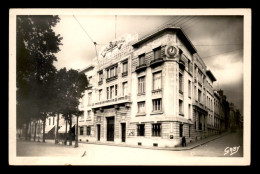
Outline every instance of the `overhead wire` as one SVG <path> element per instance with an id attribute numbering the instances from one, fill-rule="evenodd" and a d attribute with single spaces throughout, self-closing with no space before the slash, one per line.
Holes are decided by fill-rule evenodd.
<path id="1" fill-rule="evenodd" d="M 195 16 L 191 17 L 187 20 L 180 24 L 181 27 L 186 23 L 189 21 L 191 21 L 194 17 Z"/>
<path id="2" fill-rule="evenodd" d="M 98 63 L 98 69 L 100 69 L 99 60 L 98 59 L 97 48 L 96 47 L 97 43 L 93 41 L 93 40 L 84 28 L 74 15 L 73 16 L 74 18 L 81 27 L 83 30 L 84 32 L 85 30 L 85 32 L 90 40 L 91 40 L 95 47 L 95 50 Z"/>
<path id="3" fill-rule="evenodd" d="M 186 19 L 190 16 L 185 16 L 177 22 L 173 23 L 173 24 L 177 26 L 177 24 L 180 25 L 179 23 L 184 21 L 184 19 Z"/>

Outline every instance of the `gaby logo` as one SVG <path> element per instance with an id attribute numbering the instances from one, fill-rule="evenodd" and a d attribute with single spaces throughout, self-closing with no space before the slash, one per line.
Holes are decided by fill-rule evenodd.
<path id="1" fill-rule="evenodd" d="M 236 146 L 238 147 L 226 147 L 224 151 L 224 153 L 225 151 L 224 156 L 230 153 L 230 157 L 231 156 L 236 153 L 237 153 L 240 147 L 241 146 Z"/>
<path id="2" fill-rule="evenodd" d="M 122 39 L 117 41 L 111 42 L 110 42 L 108 46 L 102 51 L 101 55 L 104 57 L 105 57 L 108 52 L 111 52 L 116 49 L 116 48 L 121 49 L 122 45 L 125 43 L 125 39 Z"/>

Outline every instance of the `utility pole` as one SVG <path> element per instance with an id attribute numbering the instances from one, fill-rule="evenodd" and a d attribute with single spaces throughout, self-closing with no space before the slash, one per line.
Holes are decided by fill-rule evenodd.
<path id="1" fill-rule="evenodd" d="M 75 141 L 75 148 L 78 147 L 78 116 L 76 116 L 76 129 L 75 134 L 76 132 Z"/>

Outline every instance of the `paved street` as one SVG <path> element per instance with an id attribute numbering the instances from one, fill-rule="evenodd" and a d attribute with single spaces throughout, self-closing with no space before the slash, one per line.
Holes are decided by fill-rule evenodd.
<path id="1" fill-rule="evenodd" d="M 243 155 L 243 143 L 242 132 L 240 131 L 241 132 L 232 133 L 220 138 L 205 144 L 199 147 L 189 150 L 191 156 L 200 156 L 219 157 L 242 157 Z M 226 147 L 238 147 L 236 146 L 240 146 L 237 152 L 232 155 L 230 154 L 232 153 L 226 153 L 228 154 L 224 155 L 225 152 L 224 151 L 225 149 L 230 152 L 230 149 Z"/>
<path id="2" fill-rule="evenodd" d="M 137 148 L 102 145 L 80 143 L 78 148 L 74 148 L 74 146 L 55 145 L 53 141 L 48 141 L 45 143 L 33 142 L 17 141 L 17 156 L 53 156 L 58 157 L 62 156 L 67 157 L 80 157 L 86 152 L 83 158 L 87 161 L 94 163 L 107 163 L 134 164 L 149 164 L 158 162 L 162 163 L 171 161 L 177 157 L 187 157 L 200 156 L 217 157 L 242 157 L 243 147 L 242 132 L 237 132 L 235 133 L 231 133 L 227 135 L 190 150 L 180 151 L 158 150 Z M 237 153 L 231 155 L 229 153 L 224 156 L 224 150 L 228 147 L 233 147 L 236 146 L 240 146 Z"/>

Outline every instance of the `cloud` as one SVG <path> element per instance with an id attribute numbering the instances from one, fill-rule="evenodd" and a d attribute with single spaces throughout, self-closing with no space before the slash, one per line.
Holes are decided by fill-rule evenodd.
<path id="1" fill-rule="evenodd" d="M 211 69 L 220 84 L 230 84 L 238 82 L 236 81 L 241 81 L 243 77 L 243 63 L 241 59 L 235 58 L 237 55 L 237 57 L 241 57 L 241 51 L 237 51 L 236 53 L 232 53 L 224 55 L 220 55 L 215 57 L 209 62 L 207 63 L 207 67 Z"/>
<path id="2" fill-rule="evenodd" d="M 59 69 L 64 67 L 78 69 L 82 69 L 89 65 L 96 55 L 94 46 L 91 39 L 98 43 L 101 44 L 107 44 L 117 36 L 128 33 L 133 34 L 138 33 L 140 37 L 153 31 L 171 19 L 175 20 L 177 17 L 160 15 L 154 16 L 149 15 L 143 16 L 130 15 L 128 16 L 117 16 L 117 21 L 115 21 L 115 16 L 111 15 L 103 16 L 80 16 L 75 16 L 81 24 L 85 31 L 81 27 L 73 17 L 74 16 L 60 16 L 61 20 L 54 29 L 57 34 L 61 34 L 63 38 L 62 42 L 61 51 L 56 54 L 58 61 L 54 63 L 58 70 Z M 241 45 L 223 45 L 226 44 L 239 44 L 243 43 L 243 18 L 238 16 L 199 16 L 195 22 L 189 24 L 190 27 L 187 31 L 184 26 L 184 31 L 195 46 L 208 68 L 211 69 L 217 79 L 217 83 L 220 88 L 224 88 L 227 92 L 227 96 L 236 101 L 236 96 L 242 96 L 243 70 L 243 52 L 241 51 L 228 52 L 230 51 L 241 48 Z M 241 97 L 237 97 L 237 102 L 241 102 Z M 224 44 L 221 46 L 211 46 L 216 44 Z M 102 46 L 97 46 L 98 51 Z M 92 39 L 87 36 L 86 32 L 87 32 Z M 197 46 L 200 45 L 208 45 L 206 46 Z M 192 20 L 186 23 L 186 24 L 190 23 Z"/>

